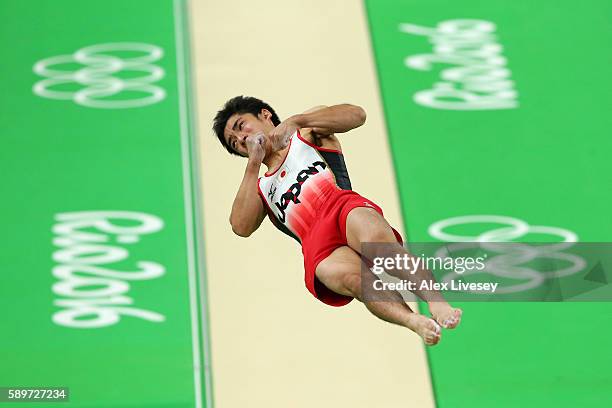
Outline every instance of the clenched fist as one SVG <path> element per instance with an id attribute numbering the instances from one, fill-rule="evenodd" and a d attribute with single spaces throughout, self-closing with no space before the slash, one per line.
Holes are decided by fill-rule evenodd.
<path id="1" fill-rule="evenodd" d="M 273 151 L 283 150 L 288 144 L 291 137 L 299 128 L 297 124 L 290 119 L 287 119 L 274 128 L 270 133 L 270 139 Z"/>
<path id="2" fill-rule="evenodd" d="M 261 164 L 265 156 L 265 151 L 264 146 L 265 138 L 264 133 L 260 131 L 246 138 L 246 144 L 249 160 Z"/>

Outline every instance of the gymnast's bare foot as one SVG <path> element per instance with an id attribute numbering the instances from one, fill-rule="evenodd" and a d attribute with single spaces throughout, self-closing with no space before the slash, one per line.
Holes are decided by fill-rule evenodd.
<path id="1" fill-rule="evenodd" d="M 432 319 L 417 313 L 411 313 L 408 322 L 404 325 L 422 337 L 426 345 L 435 345 L 441 340 L 441 330 L 439 325 Z"/>
<path id="2" fill-rule="evenodd" d="M 460 322 L 462 314 L 462 310 L 457 308 L 452 308 L 448 303 L 444 302 L 432 302 L 428 303 L 429 309 L 432 316 L 438 324 L 444 328 L 452 329 L 458 326 Z"/>

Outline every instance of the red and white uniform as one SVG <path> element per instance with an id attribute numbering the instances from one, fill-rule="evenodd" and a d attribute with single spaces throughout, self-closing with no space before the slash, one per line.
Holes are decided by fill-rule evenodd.
<path id="1" fill-rule="evenodd" d="M 382 214 L 381 208 L 371 201 L 352 191 L 350 181 L 342 153 L 336 150 L 319 147 L 307 141 L 296 131 L 290 140 L 285 159 L 278 168 L 260 178 L 258 182 L 259 193 L 266 206 L 269 218 L 278 229 L 300 242 L 304 256 L 305 282 L 308 289 L 315 297 L 328 304 L 338 306 L 348 303 L 352 298 L 335 293 L 324 286 L 315 276 L 316 266 L 337 248 L 346 244 L 346 218 L 351 209 L 358 207 L 370 207 Z M 399 234 L 394 230 L 400 242 Z"/>

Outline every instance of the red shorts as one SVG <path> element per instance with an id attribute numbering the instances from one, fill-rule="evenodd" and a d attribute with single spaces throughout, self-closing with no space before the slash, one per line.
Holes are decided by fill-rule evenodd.
<path id="1" fill-rule="evenodd" d="M 346 232 L 346 218 L 351 210 L 358 207 L 368 207 L 373 208 L 383 216 L 383 211 L 377 204 L 353 191 L 347 190 L 339 190 L 317 210 L 317 220 L 308 233 L 302 240 L 302 252 L 304 256 L 305 282 L 307 289 L 318 299 L 331 306 L 342 306 L 347 304 L 354 298 L 336 293 L 328 288 L 316 277 L 315 272 L 318 264 L 332 253 L 336 248 L 347 245 Z M 394 229 L 393 229 L 399 243 L 403 242 L 400 234 Z"/>

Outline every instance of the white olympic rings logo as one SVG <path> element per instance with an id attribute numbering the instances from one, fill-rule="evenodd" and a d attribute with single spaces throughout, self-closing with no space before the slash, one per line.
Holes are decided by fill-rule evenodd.
<path id="1" fill-rule="evenodd" d="M 71 100 L 80 105 L 93 108 L 112 109 L 120 109 L 146 106 L 162 101 L 166 95 L 165 90 L 153 84 L 165 76 L 164 69 L 152 64 L 163 56 L 163 50 L 159 47 L 149 44 L 128 42 L 99 44 L 81 48 L 71 55 L 62 55 L 41 60 L 34 65 L 33 70 L 36 74 L 47 78 L 36 83 L 32 89 L 35 94 L 45 98 L 64 100 Z M 71 84 L 79 84 L 85 88 L 75 91 L 65 89 Z M 83 66 L 76 70 L 61 69 L 61 65 L 67 66 L 77 64 Z M 125 57 L 115 56 L 119 52 L 137 53 L 137 56 Z M 126 79 L 115 75 L 119 73 L 131 73 Z"/>
<path id="2" fill-rule="evenodd" d="M 501 254 L 486 258 L 484 271 L 468 270 L 463 275 L 486 273 L 505 278 L 526 280 L 528 281 L 504 287 L 500 284 L 497 293 L 511 293 L 525 291 L 538 287 L 547 279 L 562 277 L 578 273 L 588 265 L 584 259 L 576 255 L 560 252 L 573 246 L 578 240 L 578 236 L 573 232 L 562 228 L 543 226 L 532 226 L 519 219 L 505 216 L 491 215 L 471 215 L 449 218 L 432 224 L 428 230 L 430 236 L 440 240 L 454 243 L 440 248 L 436 253 L 435 257 L 446 257 L 455 252 L 468 249 L 480 248 Z M 501 224 L 501 227 L 489 230 L 476 235 L 459 235 L 446 232 L 446 228 L 469 224 Z M 570 266 L 550 271 L 540 271 L 524 265 L 537 258 L 541 258 L 562 261 Z M 527 234 L 543 234 L 555 237 L 561 241 L 548 244 L 536 245 L 529 245 L 511 241 L 527 236 Z M 453 273 L 449 273 L 443 277 L 443 282 L 450 282 L 453 278 Z"/>

